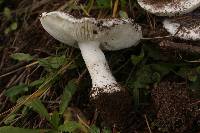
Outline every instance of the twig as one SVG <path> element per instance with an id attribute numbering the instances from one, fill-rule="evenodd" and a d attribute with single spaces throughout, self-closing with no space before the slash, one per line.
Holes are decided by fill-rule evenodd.
<path id="1" fill-rule="evenodd" d="M 199 46 L 195 46 L 184 43 L 177 43 L 169 41 L 163 41 L 158 45 L 161 47 L 175 49 L 188 52 L 195 53 L 200 53 L 200 47 Z"/>
<path id="2" fill-rule="evenodd" d="M 77 113 L 76 115 L 77 117 L 80 122 L 81 123 L 86 127 L 89 129 L 90 129 L 89 125 L 83 120 L 81 118 Z"/>
<path id="3" fill-rule="evenodd" d="M 95 110 L 92 121 L 91 121 L 90 125 L 92 125 L 96 123 L 97 118 L 99 114 L 99 113 L 96 108 Z"/>
<path id="4" fill-rule="evenodd" d="M 6 55 L 5 53 L 7 52 L 3 51 L 2 60 L 1 58 L 0 66 L 0 70 L 3 68 L 4 64 L 4 62 Z"/>
<path id="5" fill-rule="evenodd" d="M 9 72 L 2 75 L 0 75 L 0 78 L 7 76 L 21 70 L 35 65 L 38 64 L 38 61 L 32 63 L 17 69 Z"/>
<path id="6" fill-rule="evenodd" d="M 146 115 L 145 113 L 144 117 L 149 131 L 149 133 L 152 133 L 148 120 L 146 116 Z"/>
<path id="7" fill-rule="evenodd" d="M 76 81 L 76 82 L 78 85 L 85 74 L 86 74 L 87 70 L 86 68 L 79 76 L 77 80 Z"/>
<path id="8" fill-rule="evenodd" d="M 170 35 L 166 36 L 160 36 L 149 38 L 143 38 L 140 40 L 149 40 L 160 39 L 174 37 Z"/>

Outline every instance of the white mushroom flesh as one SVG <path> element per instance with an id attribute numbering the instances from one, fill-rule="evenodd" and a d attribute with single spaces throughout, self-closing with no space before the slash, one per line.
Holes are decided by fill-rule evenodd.
<path id="1" fill-rule="evenodd" d="M 139 41 L 142 37 L 142 33 L 141 29 L 139 25 L 133 23 L 132 19 L 103 19 L 97 20 L 94 18 L 85 18 L 77 19 L 70 15 L 62 12 L 54 11 L 56 12 L 43 13 L 40 20 L 42 25 L 47 32 L 55 38 L 60 41 L 66 44 L 77 47 L 74 42 L 77 42 L 82 54 L 84 60 L 89 71 L 92 80 L 92 84 L 91 97 L 95 98 L 101 93 L 111 93 L 120 91 L 122 88 L 118 84 L 112 74 L 109 67 L 105 57 L 101 49 L 102 48 L 106 50 L 117 50 L 130 47 L 134 45 L 137 45 Z"/>
<path id="2" fill-rule="evenodd" d="M 94 97 L 98 95 L 98 93 L 111 93 L 115 92 L 120 91 L 120 88 L 116 86 L 117 84 L 117 83 L 111 72 L 105 57 L 102 51 L 99 46 L 100 46 L 100 43 L 95 41 L 87 41 L 83 42 L 79 42 L 79 44 L 78 44 L 81 51 L 81 53 L 85 62 L 91 77 L 92 81 L 92 90 L 91 97 Z M 104 88 L 103 90 L 100 88 Z M 108 87 L 111 86 L 113 87 Z M 102 92 L 99 92 L 100 91 Z"/>

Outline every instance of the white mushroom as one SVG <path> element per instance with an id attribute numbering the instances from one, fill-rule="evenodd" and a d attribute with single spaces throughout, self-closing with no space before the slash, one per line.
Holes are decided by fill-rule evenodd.
<path id="1" fill-rule="evenodd" d="M 40 20 L 42 25 L 47 32 L 55 38 L 60 41 L 71 46 L 79 47 L 81 51 L 82 55 L 90 74 L 92 80 L 92 84 L 91 97 L 95 98 L 101 93 L 110 93 L 122 91 L 112 74 L 109 68 L 108 64 L 104 55 L 101 49 L 110 50 L 117 50 L 130 47 L 134 45 L 137 45 L 142 36 L 141 28 L 130 19 L 101 19 L 97 20 L 94 18 L 84 18 L 78 19 L 68 14 L 62 12 L 54 11 L 56 12 L 43 13 Z"/>
<path id="2" fill-rule="evenodd" d="M 139 5 L 147 11 L 153 14 L 160 16 L 173 16 L 177 15 L 184 14 L 188 13 L 194 10 L 200 6 L 200 0 L 138 0 Z"/>
<path id="3" fill-rule="evenodd" d="M 192 40 L 197 41 L 195 40 L 200 40 L 200 19 L 193 19 L 192 21 L 192 19 L 188 22 L 181 22 L 179 19 L 179 21 L 177 20 L 167 19 L 163 21 L 163 25 L 166 30 L 173 36 L 186 40 Z"/>
<path id="4" fill-rule="evenodd" d="M 94 103 L 102 118 L 109 126 L 115 125 L 120 130 L 126 132 L 127 128 L 132 126 L 126 122 L 131 119 L 131 120 L 135 121 L 135 116 L 133 112 L 133 109 L 131 97 L 127 90 L 119 85 L 113 76 L 109 68 L 108 64 L 104 55 L 101 49 L 108 50 L 117 50 L 130 47 L 138 44 L 139 40 L 142 38 L 142 34 L 141 27 L 138 25 L 133 23 L 132 19 L 105 19 L 85 18 L 77 19 L 70 15 L 60 12 L 54 11 L 56 12 L 43 13 L 40 20 L 42 25 L 47 32 L 55 38 L 60 41 L 71 46 L 78 47 L 80 48 L 82 55 L 90 74 L 92 81 L 92 87 L 90 95 L 92 103 Z"/>

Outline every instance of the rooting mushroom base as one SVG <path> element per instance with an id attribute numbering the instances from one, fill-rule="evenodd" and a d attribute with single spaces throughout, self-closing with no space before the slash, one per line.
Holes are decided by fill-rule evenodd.
<path id="1" fill-rule="evenodd" d="M 128 90 L 123 89 L 123 90 L 117 92 L 111 93 L 100 93 L 96 98 L 91 100 L 92 103 L 95 104 L 96 107 L 100 115 L 101 119 L 103 119 L 109 127 L 114 127 L 121 131 L 123 133 L 128 133 L 134 129 L 136 127 L 134 123 L 138 123 L 135 121 L 137 120 L 136 115 L 133 110 L 133 104 L 132 99 L 130 95 L 127 91 Z"/>

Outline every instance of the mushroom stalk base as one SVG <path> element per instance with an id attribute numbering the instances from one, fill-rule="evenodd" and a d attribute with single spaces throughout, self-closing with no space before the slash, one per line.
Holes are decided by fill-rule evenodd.
<path id="1" fill-rule="evenodd" d="M 117 87 L 117 83 L 111 72 L 107 62 L 104 54 L 100 48 L 100 43 L 97 41 L 83 41 L 85 42 L 81 42 L 78 44 L 81 51 L 82 55 L 87 67 L 91 77 L 92 81 L 92 92 L 91 97 L 95 97 L 99 92 L 102 93 L 102 92 L 107 93 L 111 93 L 115 92 L 120 91 L 120 87 Z"/>
<path id="2" fill-rule="evenodd" d="M 131 133 L 141 125 L 137 124 L 141 122 L 138 121 L 142 119 L 134 112 L 132 99 L 131 96 L 125 88 L 121 88 L 121 91 L 117 92 L 109 93 L 100 93 L 97 98 L 91 100 L 92 105 L 94 105 L 99 113 L 100 118 L 105 121 L 106 126 L 113 127 L 122 133 Z"/>
<path id="3" fill-rule="evenodd" d="M 133 132 L 132 127 L 135 128 L 134 124 L 133 124 L 136 119 L 135 113 L 133 112 L 132 99 L 130 95 L 126 89 L 120 86 L 112 75 L 105 57 L 103 53 L 99 47 L 101 43 L 94 41 L 86 41 L 88 42 L 83 42 L 79 43 L 79 47 L 81 50 L 82 55 L 87 67 L 91 77 L 92 81 L 92 87 L 90 95 L 91 99 L 91 102 L 97 109 L 101 118 L 105 121 L 107 125 L 111 127 L 114 126 L 123 133 L 128 133 L 127 129 L 131 129 Z"/>

